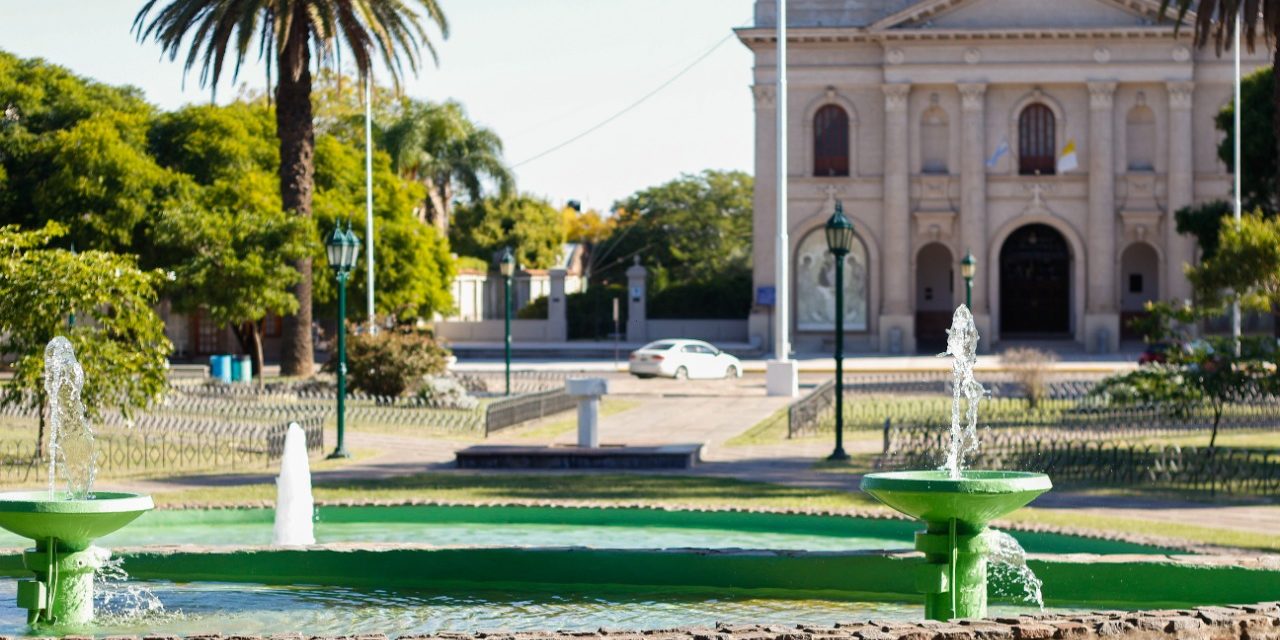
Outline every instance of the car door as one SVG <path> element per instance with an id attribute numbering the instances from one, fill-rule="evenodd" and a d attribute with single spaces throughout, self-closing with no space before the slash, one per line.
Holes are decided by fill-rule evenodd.
<path id="1" fill-rule="evenodd" d="M 699 363 L 699 377 L 704 378 L 718 378 L 723 375 L 723 371 L 719 366 L 719 359 L 715 350 L 707 345 L 701 344 L 695 344 Z"/>

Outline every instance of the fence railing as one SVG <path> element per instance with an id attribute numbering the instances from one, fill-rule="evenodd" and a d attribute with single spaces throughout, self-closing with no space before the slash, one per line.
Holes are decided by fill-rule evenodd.
<path id="1" fill-rule="evenodd" d="M 995 429 L 1037 427 L 1075 430 L 1092 429 L 1110 430 L 1125 425 L 1141 424 L 1160 428 L 1207 429 L 1213 427 L 1214 415 L 1208 406 L 1181 411 L 1166 405 L 1113 405 L 1087 394 L 1094 383 L 1090 381 L 1071 380 L 1051 383 L 1046 397 L 1032 404 L 1017 383 L 997 381 L 986 385 L 991 396 L 982 399 L 980 410 L 981 426 Z M 885 392 L 887 383 L 855 383 L 846 385 L 844 409 L 846 429 L 878 429 L 887 419 L 900 424 L 931 424 L 950 420 L 950 382 L 908 380 L 908 392 Z M 830 380 L 791 405 L 787 434 L 792 438 L 815 434 L 832 428 L 834 423 L 834 383 Z M 1225 428 L 1280 428 L 1280 399 L 1272 396 L 1259 396 L 1240 399 L 1227 405 L 1221 420 Z M 941 384 L 944 392 L 916 395 L 921 384 Z"/>
<path id="2" fill-rule="evenodd" d="M 1206 447 L 1138 442 L 1142 437 L 1184 436 L 1189 432 L 1199 432 L 1197 427 L 1134 425 L 1112 430 L 1036 430 L 983 431 L 980 447 L 967 464 L 972 468 L 1037 471 L 1051 475 L 1056 482 L 1122 486 L 1149 485 L 1158 487 L 1247 494 L 1280 495 L 1280 451 L 1221 447 L 1211 451 Z M 944 461 L 949 436 L 938 425 L 896 425 L 885 423 L 884 452 L 876 464 L 883 469 L 936 468 Z"/>
<path id="3" fill-rule="evenodd" d="M 97 452 L 97 473 L 101 478 L 171 472 L 184 473 L 206 470 L 233 468 L 237 470 L 272 469 L 282 456 L 288 423 L 273 425 L 201 425 L 190 428 L 126 428 L 112 425 L 98 428 L 95 437 Z M 33 431 L 29 437 L 6 437 L 0 440 L 0 477 L 7 482 L 43 481 L 47 470 L 47 459 L 38 457 Z M 323 436 L 324 416 L 314 415 L 294 421 L 303 428 L 309 453 L 320 453 L 324 448 Z"/>
<path id="4" fill-rule="evenodd" d="M 572 409 L 577 405 L 577 401 L 562 388 L 516 396 L 490 403 L 486 408 L 485 417 L 485 436 L 521 423 Z"/>

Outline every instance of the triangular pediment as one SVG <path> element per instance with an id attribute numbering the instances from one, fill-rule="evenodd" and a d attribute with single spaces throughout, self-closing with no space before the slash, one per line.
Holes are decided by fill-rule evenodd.
<path id="1" fill-rule="evenodd" d="M 975 31 L 1005 29 L 1102 29 L 1148 27 L 1160 24 L 1160 0 L 923 0 L 881 20 L 869 28 L 874 31 L 914 29 L 930 29 Z M 1172 25 L 1177 13 L 1172 9 L 1165 18 L 1164 24 Z M 1185 22 L 1193 20 L 1195 16 L 1189 15 Z"/>

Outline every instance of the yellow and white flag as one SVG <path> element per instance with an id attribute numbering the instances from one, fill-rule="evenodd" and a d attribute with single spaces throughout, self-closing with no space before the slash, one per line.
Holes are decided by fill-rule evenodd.
<path id="1" fill-rule="evenodd" d="M 1057 164 L 1057 173 L 1061 174 L 1079 168 L 1076 146 L 1074 139 L 1069 139 L 1058 159 Z"/>

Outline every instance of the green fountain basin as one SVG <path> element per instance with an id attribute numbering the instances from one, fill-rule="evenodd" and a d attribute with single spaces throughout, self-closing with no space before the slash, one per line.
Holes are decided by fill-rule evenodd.
<path id="1" fill-rule="evenodd" d="M 964 471 L 958 479 L 951 478 L 947 471 L 939 470 L 874 473 L 866 475 L 861 482 L 861 489 L 895 510 L 920 520 L 932 523 L 947 523 L 954 518 L 959 528 L 971 531 L 980 531 L 990 522 L 1022 507 L 1053 487 L 1048 475 L 1039 473 L 1004 471 Z"/>
<path id="2" fill-rule="evenodd" d="M 40 542 L 53 538 L 59 541 L 60 546 L 70 550 L 85 549 L 95 540 L 118 530 L 155 507 L 150 496 L 115 492 L 97 492 L 92 499 L 68 499 L 62 494 L 52 494 L 48 491 L 0 492 L 0 527 L 20 536 Z"/>

